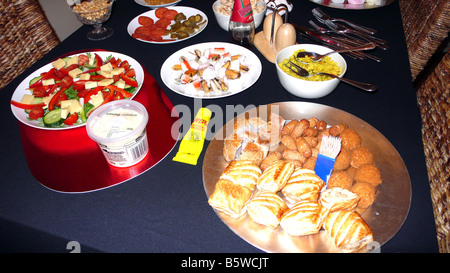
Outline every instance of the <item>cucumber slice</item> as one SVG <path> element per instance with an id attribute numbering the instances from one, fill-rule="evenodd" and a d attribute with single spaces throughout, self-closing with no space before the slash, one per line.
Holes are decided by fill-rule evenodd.
<path id="1" fill-rule="evenodd" d="M 55 109 L 47 113 L 43 118 L 44 125 L 48 127 L 58 127 L 63 123 L 64 119 L 62 118 L 61 117 L 61 108 L 57 109 Z"/>
<path id="2" fill-rule="evenodd" d="M 36 76 L 38 77 L 34 77 L 34 78 L 30 80 L 29 85 L 29 86 L 35 83 L 40 80 L 43 76 Z"/>
<path id="3" fill-rule="evenodd" d="M 34 97 L 34 99 L 32 103 L 33 104 L 39 104 L 43 102 L 43 98 L 41 97 Z M 26 109 L 25 111 L 26 113 L 30 113 L 31 109 Z"/>

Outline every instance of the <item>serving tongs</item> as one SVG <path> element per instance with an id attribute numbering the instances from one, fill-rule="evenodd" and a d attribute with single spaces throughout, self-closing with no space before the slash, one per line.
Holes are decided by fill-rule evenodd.
<path id="1" fill-rule="evenodd" d="M 368 27 L 359 25 L 347 20 L 340 18 L 334 18 L 330 16 L 324 12 L 318 7 L 317 7 L 312 10 L 313 15 L 321 22 L 330 21 L 335 22 L 337 21 L 342 22 L 356 29 L 365 33 L 373 35 L 377 32 L 376 30 Z"/>

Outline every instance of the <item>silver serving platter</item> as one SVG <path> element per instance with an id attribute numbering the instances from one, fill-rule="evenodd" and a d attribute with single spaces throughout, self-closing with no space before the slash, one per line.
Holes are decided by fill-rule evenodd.
<path id="1" fill-rule="evenodd" d="M 388 5 L 395 1 L 396 0 L 382 0 L 377 4 L 366 4 L 368 3 L 362 4 L 349 4 L 347 0 L 346 0 L 342 3 L 333 3 L 332 1 L 328 0 L 310 0 L 308 1 L 313 2 L 324 6 L 341 9 L 350 9 L 358 10 L 367 9 L 371 9 L 383 7 Z"/>
<path id="2" fill-rule="evenodd" d="M 374 242 L 363 248 L 361 252 L 377 251 L 382 250 L 382 246 L 396 234 L 403 224 L 408 214 L 411 202 L 411 185 L 408 171 L 401 157 L 391 143 L 377 130 L 369 124 L 357 117 L 339 109 L 319 104 L 304 102 L 281 102 L 257 107 L 237 116 L 238 118 L 245 114 L 252 116 L 257 115 L 264 119 L 264 117 L 270 117 L 270 112 L 278 109 L 278 113 L 286 120 L 316 117 L 327 122 L 330 126 L 344 122 L 359 133 L 363 140 L 363 145 L 373 153 L 375 162 L 381 173 L 383 182 L 378 188 L 375 202 L 361 215 L 372 229 L 374 236 Z M 266 252 L 297 253 L 316 253 L 339 252 L 334 243 L 325 231 L 321 230 L 318 234 L 294 237 L 288 234 L 279 227 L 275 229 L 271 229 L 252 221 L 247 214 L 237 219 L 232 218 L 215 210 L 218 216 L 232 231 L 252 245 Z M 213 192 L 217 181 L 228 163 L 223 156 L 223 138 L 228 135 L 227 128 L 233 128 L 234 120 L 231 120 L 217 132 L 210 142 L 205 154 L 203 166 L 203 181 L 206 194 L 208 198 Z"/>

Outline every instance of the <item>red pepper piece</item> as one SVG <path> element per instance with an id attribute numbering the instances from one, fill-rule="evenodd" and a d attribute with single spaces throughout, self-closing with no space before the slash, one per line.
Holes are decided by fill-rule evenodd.
<path id="1" fill-rule="evenodd" d="M 53 110 L 56 102 L 57 102 L 58 98 L 67 88 L 61 88 L 51 99 L 48 105 L 48 110 L 51 111 Z"/>
<path id="2" fill-rule="evenodd" d="M 46 106 L 45 105 L 45 103 L 33 104 L 26 104 L 22 103 L 12 100 L 11 99 L 11 104 L 17 107 L 22 109 L 29 110 L 37 106 L 42 107 Z"/>
<path id="3" fill-rule="evenodd" d="M 125 82 L 127 84 L 133 87 L 138 87 L 138 85 L 137 81 L 134 80 L 127 76 L 123 73 L 121 73 L 120 76 Z"/>
<path id="4" fill-rule="evenodd" d="M 132 94 L 123 89 L 118 87 L 114 85 L 109 85 L 105 87 L 110 90 L 112 93 L 117 92 L 121 93 L 125 98 L 129 98 L 132 97 Z"/>

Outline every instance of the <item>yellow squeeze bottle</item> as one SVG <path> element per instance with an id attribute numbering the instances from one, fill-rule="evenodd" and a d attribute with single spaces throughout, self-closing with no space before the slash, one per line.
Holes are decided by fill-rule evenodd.
<path id="1" fill-rule="evenodd" d="M 209 109 L 205 108 L 201 108 L 196 115 L 192 124 L 185 136 L 183 138 L 180 144 L 179 150 L 173 160 L 176 161 L 193 165 L 197 165 L 197 160 L 200 155 L 202 151 L 209 121 L 211 117 L 212 113 Z"/>

